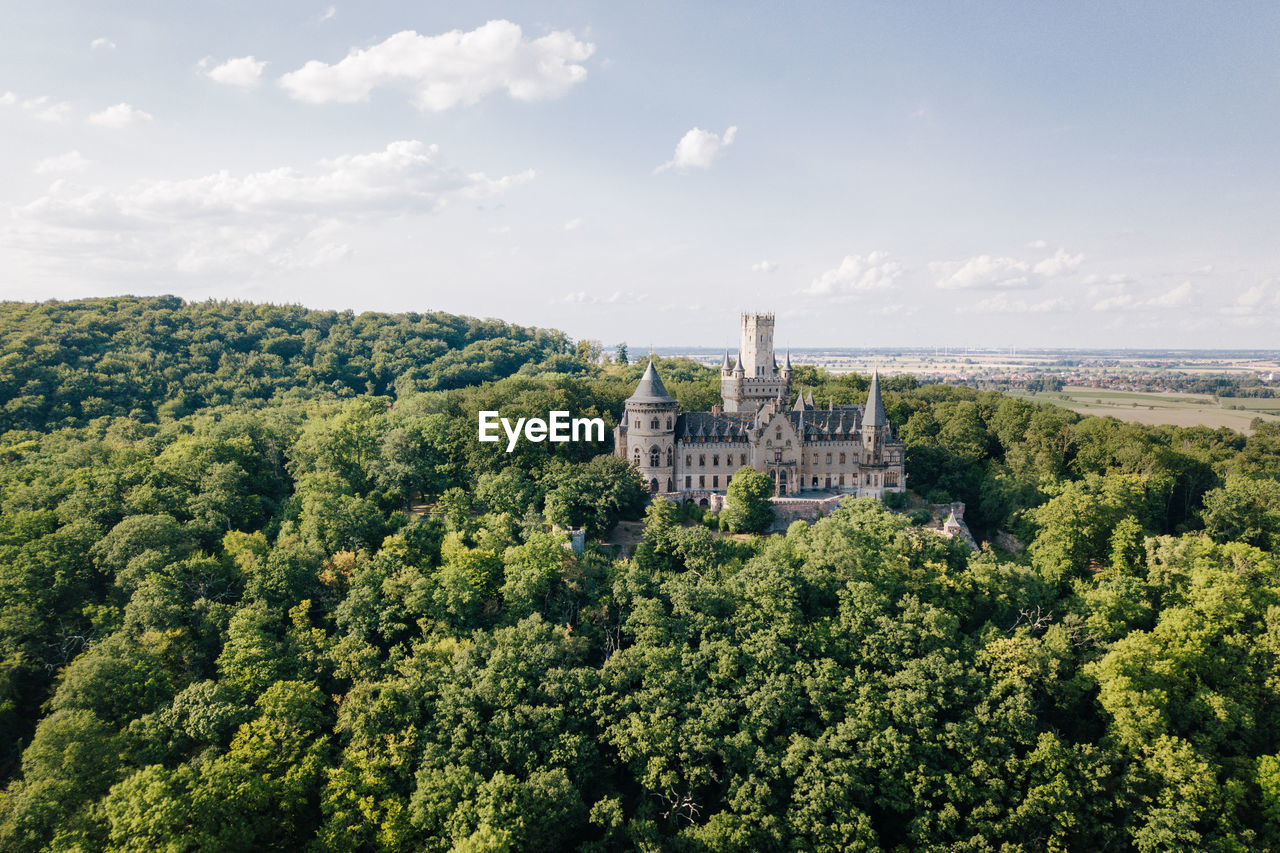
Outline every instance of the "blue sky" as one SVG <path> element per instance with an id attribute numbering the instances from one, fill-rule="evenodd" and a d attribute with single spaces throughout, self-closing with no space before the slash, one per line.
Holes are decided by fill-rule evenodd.
<path id="1" fill-rule="evenodd" d="M 776 309 L 780 344 L 897 345 L 1276 347 L 1280 338 L 1280 11 L 1274 4 L 1007 4 L 489 3 L 41 3 L 6 9 L 0 41 L 0 265 L 0 297 L 27 299 L 134 293 L 248 299 L 360 310 L 445 310 L 563 328 L 573 336 L 658 345 L 730 343 L 740 309 Z"/>

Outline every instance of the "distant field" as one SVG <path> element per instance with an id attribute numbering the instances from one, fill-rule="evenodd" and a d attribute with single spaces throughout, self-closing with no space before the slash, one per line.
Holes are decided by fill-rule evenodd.
<path id="1" fill-rule="evenodd" d="M 1112 391 L 1080 386 L 1066 386 L 1062 392 L 1043 392 L 1037 393 L 1011 392 L 1010 396 L 1059 405 L 1082 414 L 1113 417 L 1132 422 L 1157 425 L 1227 427 L 1247 434 L 1251 432 L 1250 423 L 1254 417 L 1280 421 L 1280 399 L 1252 398 L 1224 398 L 1221 404 L 1208 395 L 1175 393 L 1155 393 Z M 1235 405 L 1242 408 L 1233 410 L 1225 405 Z"/>

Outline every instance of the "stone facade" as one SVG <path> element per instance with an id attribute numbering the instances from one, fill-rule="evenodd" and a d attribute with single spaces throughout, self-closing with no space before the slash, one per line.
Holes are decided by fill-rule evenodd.
<path id="1" fill-rule="evenodd" d="M 790 406 L 792 370 L 789 355 L 780 370 L 773 351 L 774 315 L 749 313 L 741 318 L 741 347 L 732 365 L 727 352 L 721 367 L 722 405 L 709 412 L 684 412 L 667 391 L 651 360 L 633 395 L 626 400 L 623 420 L 615 430 L 615 453 L 632 462 L 653 493 L 662 493 L 681 500 L 710 493 L 724 494 L 735 472 L 749 465 L 772 479 L 777 497 L 795 496 L 804 492 L 881 497 L 887 492 L 905 492 L 904 445 L 894 437 L 881 400 L 877 375 L 873 374 L 866 405 L 816 407 L 811 396 L 798 395 Z"/>

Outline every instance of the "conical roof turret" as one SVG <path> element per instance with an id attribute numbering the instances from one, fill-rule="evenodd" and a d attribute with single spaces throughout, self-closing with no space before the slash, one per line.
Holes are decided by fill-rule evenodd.
<path id="1" fill-rule="evenodd" d="M 628 403 L 677 403 L 675 399 L 668 394 L 651 358 L 646 369 L 639 382 L 634 393 L 624 402 Z"/>
<path id="2" fill-rule="evenodd" d="M 868 394 L 868 398 L 863 419 L 863 427 L 886 427 L 888 422 L 881 398 L 878 380 L 878 369 L 873 369 L 873 373 Z"/>
<path id="3" fill-rule="evenodd" d="M 745 373 L 742 356 L 740 347 L 737 354 L 736 364 L 734 370 L 734 374 L 741 375 Z"/>
<path id="4" fill-rule="evenodd" d="M 722 371 L 727 372 L 731 370 L 731 366 L 730 362 L 729 351 L 726 349 L 721 367 Z"/>
<path id="5" fill-rule="evenodd" d="M 791 362 L 789 348 L 786 352 L 785 362 L 783 369 L 784 374 L 790 374 L 792 371 L 792 366 Z"/>

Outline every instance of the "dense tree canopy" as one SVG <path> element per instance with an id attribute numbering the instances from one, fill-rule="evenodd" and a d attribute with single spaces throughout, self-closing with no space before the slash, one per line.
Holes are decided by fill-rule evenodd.
<path id="1" fill-rule="evenodd" d="M 774 536 L 721 536 L 646 490 L 606 443 L 497 447 L 476 442 L 476 413 L 494 408 L 515 417 L 562 409 L 615 422 L 643 364 L 596 364 L 600 347 L 548 332 L 438 315 L 358 315 L 159 298 L 0 306 L 0 385 L 6 406 L 0 460 L 0 850 L 293 850 L 1244 850 L 1280 848 L 1280 429 L 1258 422 L 1253 433 L 1122 424 L 968 389 L 883 379 L 886 407 L 908 450 L 909 484 L 918 497 L 965 501 L 980 540 L 1006 529 L 1029 543 L 1025 552 L 970 551 L 872 500 L 849 500 L 828 517 Z M 668 387 L 691 409 L 716 398 L 718 373 L 689 362 L 663 362 Z M 861 402 L 867 378 L 796 370 L 821 401 Z M 600 540 L 620 519 L 644 517 L 642 541 L 620 549 Z M 568 549 L 567 527 L 590 532 L 584 553 Z"/>

